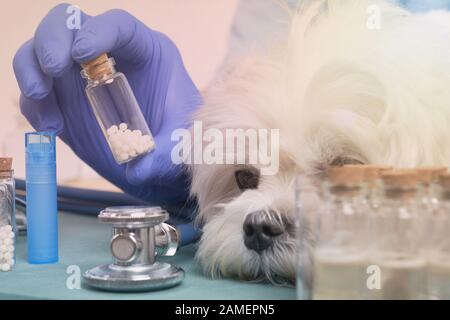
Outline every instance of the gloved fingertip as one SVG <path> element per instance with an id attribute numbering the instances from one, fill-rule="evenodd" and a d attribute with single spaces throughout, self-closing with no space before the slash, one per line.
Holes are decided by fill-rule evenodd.
<path id="1" fill-rule="evenodd" d="M 33 83 L 28 85 L 26 89 L 25 87 L 22 91 L 23 96 L 29 99 L 36 100 L 41 100 L 48 96 L 51 91 L 51 85 L 49 86 L 42 82 L 35 82 Z"/>
<path id="2" fill-rule="evenodd" d="M 57 104 L 55 95 L 51 93 L 45 97 L 39 100 L 27 98 L 23 93 L 20 97 L 20 108 L 21 112 L 33 127 L 37 131 L 54 131 L 60 134 L 64 129 L 64 120 Z"/>
<path id="3" fill-rule="evenodd" d="M 40 100 L 48 96 L 52 90 L 53 82 L 52 78 L 43 76 L 35 75 L 34 76 L 31 71 L 27 74 L 22 73 L 17 75 L 17 77 L 20 77 L 18 83 L 22 94 L 27 98 L 35 100 Z"/>
<path id="4" fill-rule="evenodd" d="M 33 42 L 30 40 L 25 43 L 17 52 L 13 59 L 12 65 L 21 93 L 28 98 L 38 100 L 44 98 L 51 92 L 53 84 L 52 78 L 45 75 L 41 69 L 34 52 Z"/>
<path id="5" fill-rule="evenodd" d="M 52 49 L 50 45 L 44 49 L 42 53 L 38 55 L 40 59 L 39 60 L 42 70 L 46 74 L 52 77 L 56 78 L 62 76 L 72 65 L 72 60 L 70 56 L 65 56 L 59 53 L 60 50 L 56 49 Z"/>
<path id="6" fill-rule="evenodd" d="M 72 57 L 76 62 L 80 63 L 84 63 L 96 58 L 101 53 L 97 53 L 93 44 L 91 40 L 87 38 L 81 37 L 82 38 L 77 38 L 74 42 L 72 49 Z"/>

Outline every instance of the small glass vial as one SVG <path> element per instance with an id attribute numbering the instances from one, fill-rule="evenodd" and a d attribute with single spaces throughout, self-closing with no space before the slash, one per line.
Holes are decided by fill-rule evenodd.
<path id="1" fill-rule="evenodd" d="M 439 181 L 439 186 L 436 193 L 439 200 L 439 208 L 432 217 L 431 224 L 430 240 L 427 271 L 428 271 L 428 288 L 429 298 L 435 300 L 450 300 L 450 294 L 450 212 L 450 173 L 445 173 L 440 176 Z"/>
<path id="2" fill-rule="evenodd" d="M 433 229 L 435 217 L 439 215 L 439 199 L 438 195 L 439 191 L 439 176 L 447 172 L 448 168 L 444 166 L 427 166 L 423 167 L 419 167 L 415 169 L 418 173 L 419 183 L 419 210 L 423 216 L 424 222 L 429 230 Z M 431 231 L 424 241 L 425 251 L 430 253 L 430 250 L 434 244 L 434 238 L 438 235 L 432 232 Z"/>
<path id="3" fill-rule="evenodd" d="M 416 170 L 396 170 L 382 174 L 383 187 L 383 201 L 373 222 L 374 231 L 372 235 L 371 265 L 376 266 L 379 271 L 380 282 L 379 287 L 370 291 L 372 299 L 389 300 L 415 300 L 427 298 L 426 263 L 424 248 L 424 236 L 426 231 L 425 216 L 420 210 L 419 178 Z"/>
<path id="4" fill-rule="evenodd" d="M 155 147 L 154 139 L 132 90 L 125 75 L 115 70 L 115 63 L 113 58 L 108 58 L 107 54 L 103 54 L 94 60 L 82 65 L 83 69 L 80 74 L 88 80 L 86 91 L 89 100 L 99 124 L 103 132 L 115 159 L 118 164 L 123 164 L 152 151 Z"/>
<path id="5" fill-rule="evenodd" d="M 297 292 L 297 299 L 302 300 L 308 300 L 312 298 L 313 260 L 313 246 L 315 233 L 314 230 L 316 216 L 321 210 L 325 201 L 323 189 L 323 184 L 324 176 L 319 174 L 313 175 L 300 174 L 296 177 L 295 194 L 295 212 L 296 230 L 297 252 L 297 280 L 296 284 Z"/>
<path id="6" fill-rule="evenodd" d="M 438 198 L 436 195 L 436 188 L 438 184 L 440 175 L 445 174 L 448 170 L 448 168 L 444 166 L 427 166 L 416 168 L 418 175 L 419 179 L 421 196 L 422 200 L 422 207 L 429 213 L 430 217 L 434 215 L 439 206 L 438 202 Z"/>
<path id="7" fill-rule="evenodd" d="M 315 230 L 314 266 L 313 283 L 313 299 L 318 300 L 336 299 L 341 300 L 359 300 L 365 298 L 367 289 L 366 283 L 367 273 L 367 215 L 363 201 L 365 196 L 364 171 L 343 167 L 333 167 L 329 169 L 326 191 L 326 206 L 318 213 Z"/>
<path id="8" fill-rule="evenodd" d="M 11 270 L 15 263 L 15 239 L 16 235 L 15 216 L 15 185 L 12 167 L 12 158 L 0 158 L 0 272 L 6 272 Z"/>

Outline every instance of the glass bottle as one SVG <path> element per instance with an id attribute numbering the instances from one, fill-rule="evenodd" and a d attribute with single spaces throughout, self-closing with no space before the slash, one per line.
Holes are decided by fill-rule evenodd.
<path id="1" fill-rule="evenodd" d="M 429 230 L 432 230 L 435 222 L 435 217 L 439 215 L 439 176 L 447 172 L 448 168 L 444 166 L 428 166 L 416 168 L 418 173 L 419 181 L 419 210 L 423 216 L 424 222 Z M 430 232 L 426 239 L 424 244 L 426 252 L 429 252 L 434 242 L 434 238 L 437 234 Z"/>
<path id="2" fill-rule="evenodd" d="M 434 215 L 434 213 L 438 208 L 438 198 L 436 195 L 436 188 L 438 184 L 439 180 L 439 176 L 447 172 L 448 168 L 444 166 L 427 166 L 423 167 L 419 167 L 416 169 L 418 173 L 419 179 L 421 196 L 421 200 L 423 208 L 427 211 L 430 216 Z"/>
<path id="3" fill-rule="evenodd" d="M 0 271 L 6 272 L 11 270 L 15 263 L 15 239 L 16 235 L 15 214 L 15 185 L 12 167 L 12 158 L 0 158 Z"/>
<path id="4" fill-rule="evenodd" d="M 432 217 L 431 232 L 428 259 L 428 291 L 430 299 L 449 300 L 450 296 L 450 215 L 450 173 L 445 173 L 440 176 L 439 181 L 439 186 L 437 189 L 437 197 L 439 200 L 439 208 Z"/>
<path id="5" fill-rule="evenodd" d="M 345 167 L 334 167 L 329 169 L 326 191 L 327 200 L 324 208 L 318 213 L 315 231 L 314 265 L 313 284 L 313 299 L 364 299 L 367 291 L 366 281 L 367 275 L 367 216 L 363 200 L 365 196 L 364 171 Z"/>
<path id="6" fill-rule="evenodd" d="M 382 183 L 381 178 L 382 174 L 393 170 L 393 166 L 369 164 L 371 165 L 347 165 L 344 167 L 352 168 L 355 170 L 362 170 L 364 175 L 364 181 L 366 189 L 365 196 L 362 201 L 361 207 L 367 215 L 367 230 L 369 239 L 373 238 L 374 228 L 374 219 L 376 219 L 378 215 L 378 211 L 382 203 L 382 196 L 381 192 L 382 188 Z M 369 241 L 367 249 L 370 252 L 373 242 Z"/>
<path id="7" fill-rule="evenodd" d="M 300 174 L 296 177 L 295 194 L 295 212 L 296 230 L 297 252 L 297 281 L 296 285 L 297 291 L 297 298 L 300 300 L 308 300 L 312 298 L 313 260 L 313 246 L 315 233 L 314 228 L 315 227 L 314 218 L 320 211 L 325 202 L 323 186 L 324 176 L 320 174 L 312 175 Z"/>
<path id="8" fill-rule="evenodd" d="M 383 188 L 383 201 L 374 220 L 374 230 L 371 241 L 373 245 L 370 255 L 371 265 L 377 267 L 380 279 L 379 288 L 370 291 L 372 299 L 391 300 L 401 299 L 406 300 L 427 299 L 426 262 L 424 248 L 424 237 L 426 229 L 424 222 L 425 215 L 420 212 L 419 178 L 416 170 L 396 170 L 382 174 Z"/>
<path id="9" fill-rule="evenodd" d="M 114 59 L 103 54 L 94 60 L 82 65 L 83 69 L 80 74 L 89 81 L 85 90 L 96 117 L 115 159 L 118 164 L 123 164 L 152 151 L 155 147 L 154 140 L 143 114 L 125 75 L 119 72 L 116 72 Z"/>

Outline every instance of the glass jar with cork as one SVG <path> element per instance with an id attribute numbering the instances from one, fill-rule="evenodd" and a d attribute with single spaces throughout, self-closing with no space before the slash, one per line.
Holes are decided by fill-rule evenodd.
<path id="1" fill-rule="evenodd" d="M 450 300 L 450 294 L 450 212 L 450 173 L 445 172 L 441 174 L 438 180 L 436 191 L 436 196 L 439 201 L 439 208 L 433 213 L 429 242 L 428 263 L 428 290 L 429 298 L 435 300 Z"/>
<path id="2" fill-rule="evenodd" d="M 425 223 L 427 215 L 420 211 L 420 178 L 417 170 L 408 169 L 390 171 L 382 174 L 383 188 L 383 200 L 374 220 L 374 231 L 371 235 L 373 244 L 370 259 L 371 264 L 379 269 L 381 277 L 380 289 L 371 291 L 371 299 L 391 300 L 396 299 L 406 300 L 427 299 L 426 266 L 426 249 L 424 238 L 427 227 Z"/>
<path id="3" fill-rule="evenodd" d="M 153 136 L 149 128 L 134 94 L 124 74 L 116 71 L 114 59 L 107 56 L 107 54 L 102 54 L 97 58 L 82 65 L 81 75 L 88 81 L 86 92 L 87 95 L 96 117 L 115 159 L 118 164 L 123 164 L 152 151 L 155 147 Z"/>
<path id="4" fill-rule="evenodd" d="M 326 206 L 318 213 L 315 230 L 314 266 L 312 298 L 316 300 L 338 299 L 353 300 L 363 299 L 366 295 L 367 241 L 367 225 L 368 217 L 364 203 L 364 199 L 366 192 L 364 171 L 349 167 L 333 167 L 328 170 L 328 178 L 325 186 L 327 195 Z"/>
<path id="5" fill-rule="evenodd" d="M 10 271 L 15 263 L 15 238 L 16 234 L 15 219 L 15 186 L 12 167 L 12 158 L 0 158 L 0 271 L 7 272 L 5 271 Z"/>

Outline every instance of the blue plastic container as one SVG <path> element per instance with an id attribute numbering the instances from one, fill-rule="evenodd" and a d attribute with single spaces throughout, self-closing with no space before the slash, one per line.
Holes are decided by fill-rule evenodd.
<path id="1" fill-rule="evenodd" d="M 37 133 L 28 133 L 25 135 L 26 159 L 26 179 L 27 219 L 28 257 L 29 264 L 48 264 L 58 262 L 58 229 L 57 206 L 56 165 L 56 134 L 53 132 L 41 132 Z"/>

